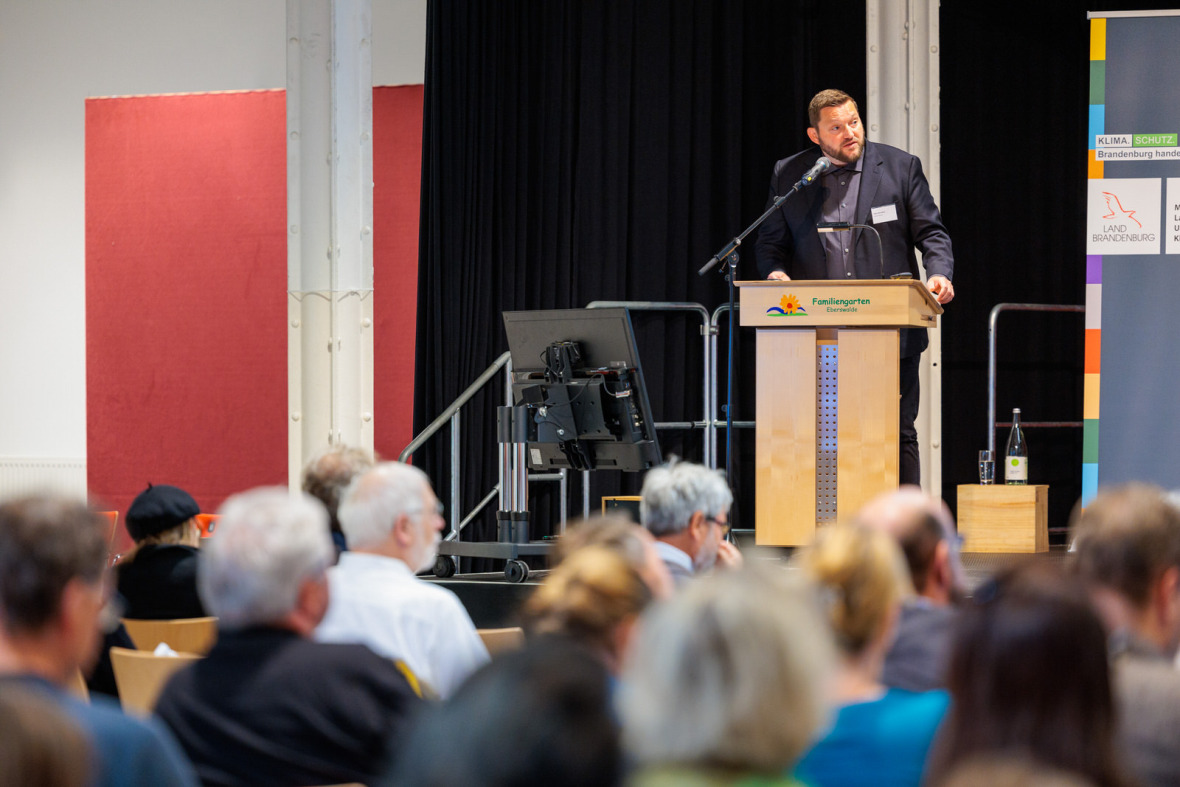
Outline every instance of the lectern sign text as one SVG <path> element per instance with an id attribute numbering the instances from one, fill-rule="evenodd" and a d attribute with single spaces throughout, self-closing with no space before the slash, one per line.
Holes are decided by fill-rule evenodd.
<path id="1" fill-rule="evenodd" d="M 934 323 L 934 315 L 924 302 L 923 287 L 904 286 L 902 282 L 854 280 L 849 282 L 837 281 L 792 281 L 740 282 L 741 296 L 741 325 L 746 326 L 794 327 L 796 323 L 819 326 L 828 325 L 857 326 L 898 326 L 931 327 Z"/>

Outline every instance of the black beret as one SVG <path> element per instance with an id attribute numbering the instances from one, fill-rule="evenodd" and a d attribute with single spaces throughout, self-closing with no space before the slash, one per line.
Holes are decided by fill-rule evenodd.
<path id="1" fill-rule="evenodd" d="M 149 484 L 148 488 L 136 497 L 127 512 L 125 522 L 129 534 L 136 541 L 161 533 L 176 527 L 200 513 L 199 505 L 187 492 L 174 486 Z"/>

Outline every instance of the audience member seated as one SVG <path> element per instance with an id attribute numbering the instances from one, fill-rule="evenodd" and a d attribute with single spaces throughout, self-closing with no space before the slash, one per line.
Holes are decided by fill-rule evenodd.
<path id="1" fill-rule="evenodd" d="M 576 641 L 599 656 L 611 674 L 617 674 L 640 615 L 652 599 L 652 592 L 636 568 L 617 552 L 605 545 L 590 545 L 576 550 L 564 558 L 527 600 L 522 611 L 524 627 L 529 638 L 560 637 Z"/>
<path id="2" fill-rule="evenodd" d="M 880 681 L 885 655 L 891 643 L 903 598 L 912 591 L 904 559 L 896 543 L 883 533 L 852 525 L 834 525 L 818 530 L 813 544 L 798 555 L 797 564 L 818 587 L 841 654 L 835 684 L 835 699 L 838 707 L 834 725 L 801 760 L 796 775 L 815 787 L 865 784 L 868 773 L 874 785 L 919 785 L 928 751 L 949 700 L 945 691 L 918 693 L 887 687 Z"/>
<path id="3" fill-rule="evenodd" d="M 90 770 L 90 783 L 98 785 L 195 785 L 195 775 L 169 734 L 155 723 L 125 717 L 115 704 L 103 697 L 93 697 L 88 705 L 65 691 L 80 670 L 88 671 L 96 657 L 101 637 L 100 624 L 109 600 L 102 584 L 107 557 L 106 522 L 81 503 L 47 496 L 16 499 L 0 505 L 0 697 L 22 687 L 43 697 L 73 720 L 84 731 L 96 758 Z"/>
<path id="4" fill-rule="evenodd" d="M 327 615 L 315 634 L 323 642 L 362 642 L 381 655 L 404 661 L 423 683 L 444 699 L 475 670 L 490 658 L 467 611 L 454 593 L 438 585 L 417 579 L 415 574 L 431 567 L 435 560 L 441 532 L 445 524 L 438 501 L 425 474 L 409 464 L 390 462 L 379 464 L 354 480 L 340 504 L 339 517 L 350 547 L 329 572 L 332 600 Z"/>
<path id="5" fill-rule="evenodd" d="M 187 751 L 205 785 L 308 785 L 371 781 L 387 767 L 391 742 L 404 733 L 410 716 L 421 704 L 395 664 L 361 645 L 317 643 L 309 638 L 327 608 L 329 591 L 325 573 L 333 553 L 326 513 L 319 502 L 305 495 L 294 497 L 285 488 L 257 489 L 229 498 L 222 508 L 216 535 L 204 546 L 197 579 L 205 605 L 219 620 L 219 639 L 205 658 L 176 673 L 161 694 L 155 710 Z"/>
<path id="6" fill-rule="evenodd" d="M 168 485 L 151 485 L 136 497 L 125 516 L 126 527 L 136 546 L 134 553 L 117 565 L 117 588 L 125 604 L 124 617 L 142 619 L 202 618 L 206 613 L 197 591 L 196 578 L 200 539 L 200 533 L 195 517 L 200 511 L 196 501 L 184 490 Z"/>
<path id="7" fill-rule="evenodd" d="M 550 557 L 550 568 L 555 567 L 567 556 L 585 547 L 594 545 L 603 546 L 617 552 L 639 573 L 650 590 L 654 599 L 661 600 L 671 597 L 674 591 L 673 580 L 656 547 L 656 541 L 647 529 L 632 522 L 629 517 L 618 515 L 594 516 L 571 525 L 561 537 Z"/>
<path id="8" fill-rule="evenodd" d="M 1180 785 L 1180 676 L 1173 663 L 1180 638 L 1180 513 L 1159 488 L 1138 484 L 1103 491 L 1079 514 L 1073 528 L 1076 570 L 1088 587 L 1108 630 L 1112 658 L 1114 691 L 1119 713 L 1121 750 L 1133 775 L 1144 785 Z"/>
<path id="9" fill-rule="evenodd" d="M 924 691 L 945 687 L 945 675 L 958 602 L 963 598 L 963 574 L 957 546 L 957 537 L 949 510 L 943 501 L 925 494 L 916 486 L 906 486 L 875 498 L 857 514 L 857 521 L 866 527 L 886 533 L 897 541 L 904 554 L 915 593 L 903 600 L 894 640 L 886 656 L 882 679 L 884 685 L 913 691 Z"/>
<path id="10" fill-rule="evenodd" d="M 721 787 L 725 785 L 797 785 L 786 774 L 826 718 L 825 688 L 834 651 L 809 589 L 786 573 L 751 569 L 724 572 L 693 582 L 672 600 L 653 607 L 644 617 L 624 669 L 619 703 L 625 746 L 638 768 L 631 781 L 632 787 Z"/>
<path id="11" fill-rule="evenodd" d="M 677 588 L 682 587 L 693 576 L 709 570 L 716 564 L 731 567 L 741 565 L 741 554 L 725 537 L 729 530 L 728 517 L 733 498 L 722 473 L 700 465 L 673 459 L 664 465 L 649 470 L 644 479 L 640 508 L 642 523 L 657 540 L 657 549 L 670 571 Z"/>
<path id="12" fill-rule="evenodd" d="M 341 446 L 327 446 L 310 459 L 303 471 L 302 490 L 322 502 L 328 513 L 331 532 L 337 555 L 348 548 L 347 541 L 339 523 L 338 510 L 341 497 L 353 479 L 358 475 L 370 469 L 375 463 L 373 455 L 364 449 Z"/>
<path id="13" fill-rule="evenodd" d="M 982 757 L 1019 757 L 1087 779 L 1102 787 L 1125 785 L 1114 744 L 1115 718 L 1103 627 L 1081 584 L 1052 564 L 1029 562 L 1005 570 L 975 590 L 972 603 L 964 608 L 953 642 L 948 684 L 953 700 L 930 763 L 930 784 L 939 785 L 957 765 Z"/>
<path id="14" fill-rule="evenodd" d="M 16 787 L 85 787 L 90 783 L 92 755 L 90 746 L 80 727 L 49 699 L 23 687 L 6 684 L 0 694 L 0 784 Z"/>
<path id="15" fill-rule="evenodd" d="M 523 650 L 504 654 L 475 673 L 448 701 L 427 710 L 399 747 L 398 766 L 388 784 L 403 787 L 517 787 L 521 785 L 559 785 L 563 787 L 612 787 L 621 783 L 622 767 L 618 728 L 612 713 L 608 676 L 598 659 L 568 640 L 547 638 L 529 643 Z"/>

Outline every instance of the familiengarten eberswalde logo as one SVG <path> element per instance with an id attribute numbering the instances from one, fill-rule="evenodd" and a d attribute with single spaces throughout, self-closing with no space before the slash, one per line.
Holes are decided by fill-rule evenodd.
<path id="1" fill-rule="evenodd" d="M 806 310 L 802 307 L 797 298 L 794 294 L 782 295 L 778 306 L 773 306 L 767 309 L 766 314 L 772 317 L 799 317 L 808 315 Z"/>

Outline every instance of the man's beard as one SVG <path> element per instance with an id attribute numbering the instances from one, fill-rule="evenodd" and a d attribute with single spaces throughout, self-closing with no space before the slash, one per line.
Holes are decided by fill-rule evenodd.
<path id="1" fill-rule="evenodd" d="M 842 165 L 855 163 L 864 153 L 865 144 L 863 140 L 858 143 L 855 153 L 847 152 L 845 148 L 839 148 L 835 149 L 820 145 L 821 149 L 825 156 L 832 160 L 834 164 Z"/>

